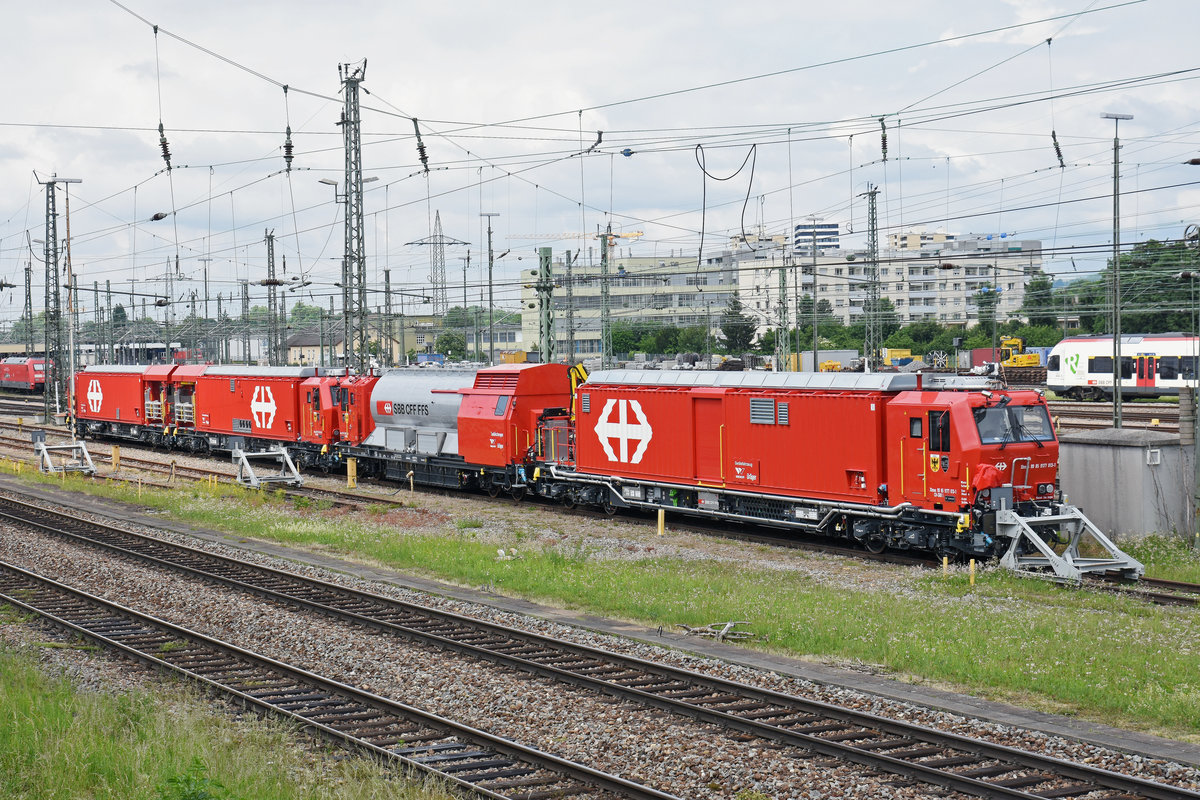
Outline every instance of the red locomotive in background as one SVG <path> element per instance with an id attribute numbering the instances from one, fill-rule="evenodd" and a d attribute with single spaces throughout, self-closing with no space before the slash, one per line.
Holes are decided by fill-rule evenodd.
<path id="1" fill-rule="evenodd" d="M 46 369 L 46 360 L 39 358 L 15 357 L 7 357 L 0 361 L 0 388 L 33 393 L 42 393 L 45 387 Z"/>
<path id="2" fill-rule="evenodd" d="M 520 497 L 530 493 L 572 505 L 653 509 L 790 528 L 859 542 L 872 551 L 894 548 L 982 558 L 1017 552 L 1012 542 L 1024 539 L 1060 572 L 1101 567 L 1069 552 L 1059 557 L 1046 542 L 1076 540 L 1087 519 L 1057 499 L 1058 443 L 1040 392 L 987 390 L 982 379 L 924 379 L 921 374 L 606 371 L 591 374 L 560 364 L 521 364 L 470 371 L 404 369 L 364 375 L 313 367 L 262 368 L 215 366 L 90 367 L 76 375 L 76 433 L 113 436 L 197 452 L 283 443 L 298 465 L 329 469 L 354 456 L 359 474 Z"/>

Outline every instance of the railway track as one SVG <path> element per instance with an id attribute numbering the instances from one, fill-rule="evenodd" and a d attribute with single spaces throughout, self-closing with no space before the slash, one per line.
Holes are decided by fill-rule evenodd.
<path id="1" fill-rule="evenodd" d="M 300 497 L 321 501 L 327 501 L 340 508 L 361 508 L 367 506 L 385 506 L 404 507 L 406 503 L 395 498 L 377 495 L 367 496 L 340 490 L 309 486 L 297 487 L 276 487 L 275 491 L 280 491 L 291 497 Z M 181 478 L 233 480 L 234 476 L 231 471 L 179 464 L 173 459 L 168 463 L 122 454 L 121 463 L 141 471 Z M 0 443 L 15 448 L 25 448 L 31 445 L 26 440 L 8 436 L 0 436 Z M 112 464 L 111 448 L 108 453 L 100 452 L 91 453 L 94 462 Z M 166 489 L 173 488 L 170 483 L 160 484 L 149 484 Z M 112 476 L 103 476 L 110 479 L 117 479 Z"/>
<path id="2" fill-rule="evenodd" d="M 363 625 L 409 640 L 466 654 L 793 747 L 979 797 L 1000 798 L 1067 797 L 1087 794 L 1090 800 L 1104 798 L 1200 798 L 1197 793 L 823 703 L 778 693 L 436 610 L 174 544 L 14 500 L 0 500 L 0 516 L 14 524 L 25 525 L 277 601 Z"/>
<path id="3" fill-rule="evenodd" d="M 1055 400 L 1048 403 L 1051 417 L 1059 431 L 1112 428 L 1112 402 L 1080 402 Z M 1177 403 L 1139 403 L 1127 402 L 1122 404 L 1123 427 L 1151 429 L 1169 433 L 1179 433 L 1179 408 Z"/>
<path id="4" fill-rule="evenodd" d="M 458 723 L 405 704 L 399 703 L 162 621 L 0 562 L 0 597 L 16 608 L 37 614 L 58 627 L 140 661 L 186 677 L 254 709 L 287 718 L 333 741 L 373 754 L 417 773 L 433 774 L 455 786 L 487 798 L 527 798 L 673 800 L 673 796 Z"/>

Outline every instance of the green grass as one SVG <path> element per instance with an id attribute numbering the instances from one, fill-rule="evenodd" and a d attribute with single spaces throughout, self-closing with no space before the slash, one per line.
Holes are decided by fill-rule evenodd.
<path id="1" fill-rule="evenodd" d="M 846 567 L 867 577 L 834 585 L 762 565 L 761 547 L 746 547 L 746 563 L 675 559 L 646 554 L 636 560 L 607 558 L 587 537 L 567 538 L 523 519 L 505 541 L 456 535 L 474 523 L 407 509 L 385 514 L 297 513 L 287 503 L 237 489 L 187 492 L 145 492 L 140 503 L 163 509 L 179 520 L 243 536 L 332 552 L 454 582 L 668 629 L 747 619 L 757 639 L 749 645 L 803 657 L 876 664 L 884 671 L 1062 712 L 1200 742 L 1200 651 L 1196 610 L 1152 607 L 1134 599 L 1066 588 L 996 570 L 983 570 L 973 588 L 962 570 L 947 576 L 875 565 Z M 1155 575 L 1178 574 L 1197 581 L 1195 555 L 1166 539 L 1152 539 L 1134 548 Z M 521 559 L 500 560 L 496 550 L 521 543 Z M 775 551 L 769 558 L 802 559 L 807 556 Z M 654 536 L 637 540 L 648 548 Z"/>
<path id="2" fill-rule="evenodd" d="M 365 759 L 317 758 L 310 742 L 307 750 L 298 746 L 296 737 L 282 723 L 247 716 L 236 722 L 185 687 L 174 684 L 154 693 L 135 692 L 121 695 L 76 691 L 67 680 L 47 675 L 30 654 L 0 645 L 0 796 L 17 800 L 88 798 L 92 800 L 306 800 L 350 800 L 360 798 L 403 800 L 445 800 L 449 794 L 395 780 L 387 770 Z"/>
<path id="3" fill-rule="evenodd" d="M 1194 549 L 1190 543 L 1178 537 L 1151 536 L 1141 540 L 1122 544 L 1123 549 L 1143 563 L 1148 577 L 1200 584 L 1200 550 Z"/>

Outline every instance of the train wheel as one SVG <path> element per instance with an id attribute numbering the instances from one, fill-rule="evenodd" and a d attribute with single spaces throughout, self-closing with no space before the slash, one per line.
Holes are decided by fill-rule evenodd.
<path id="1" fill-rule="evenodd" d="M 615 515 L 617 508 L 607 499 L 600 501 L 599 508 L 606 516 L 611 517 Z"/>
<path id="2" fill-rule="evenodd" d="M 876 554 L 882 553 L 886 549 L 887 541 L 883 534 L 879 532 L 874 532 L 866 536 L 864 541 L 864 545 L 869 552 Z"/>
<path id="3" fill-rule="evenodd" d="M 498 497 L 501 491 L 501 486 L 498 484 L 493 482 L 488 484 L 487 488 L 487 492 L 490 497 L 494 498 Z"/>
<path id="4" fill-rule="evenodd" d="M 515 487 L 510 490 L 510 493 L 514 501 L 519 503 L 523 500 L 527 493 L 527 488 L 523 486 Z"/>
<path id="5" fill-rule="evenodd" d="M 561 496 L 560 501 L 563 507 L 569 510 L 574 509 L 576 505 L 576 498 L 568 491 Z"/>

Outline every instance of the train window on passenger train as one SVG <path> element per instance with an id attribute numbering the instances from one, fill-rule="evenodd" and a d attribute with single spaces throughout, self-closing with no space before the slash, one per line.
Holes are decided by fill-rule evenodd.
<path id="1" fill-rule="evenodd" d="M 1112 356 L 1098 356 L 1096 357 L 1089 357 L 1088 362 L 1088 372 L 1092 373 L 1107 374 L 1111 375 L 1113 367 Z"/>
<path id="2" fill-rule="evenodd" d="M 500 395 L 497 399 L 494 415 L 497 416 L 502 416 L 505 412 L 507 408 L 509 397 L 506 395 Z"/>
<path id="3" fill-rule="evenodd" d="M 950 452 L 950 444 L 949 412 L 944 410 L 928 412 L 929 420 L 929 451 L 934 452 Z"/>
<path id="4" fill-rule="evenodd" d="M 919 416 L 914 418 L 910 418 L 910 438 L 921 438 L 923 435 L 923 429 L 922 420 Z"/>
<path id="5" fill-rule="evenodd" d="M 1058 371 L 1060 368 L 1060 356 L 1056 354 L 1049 356 L 1047 367 L 1048 371 Z"/>
<path id="6" fill-rule="evenodd" d="M 1161 379 L 1168 380 L 1177 379 L 1180 371 L 1180 358 L 1176 356 L 1164 356 L 1158 359 L 1158 375 Z"/>

